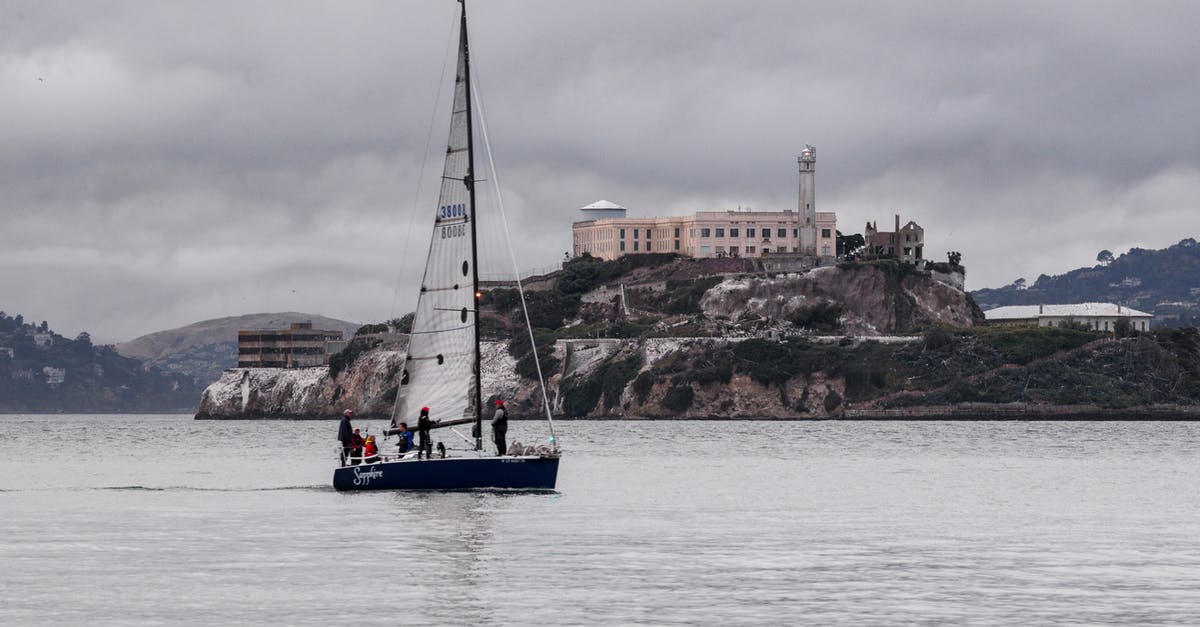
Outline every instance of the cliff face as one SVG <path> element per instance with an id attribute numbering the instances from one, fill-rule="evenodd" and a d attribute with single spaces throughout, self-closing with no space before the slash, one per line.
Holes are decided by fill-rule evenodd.
<path id="1" fill-rule="evenodd" d="M 709 317 L 726 316 L 736 320 L 747 313 L 777 319 L 787 319 L 803 308 L 820 303 L 834 303 L 845 308 L 840 319 L 844 332 L 850 335 L 906 334 L 923 327 L 940 324 L 956 327 L 969 327 L 984 320 L 982 313 L 967 293 L 929 275 L 897 272 L 887 265 L 862 264 L 848 267 L 822 267 L 804 274 L 770 278 L 751 277 L 727 280 L 708 290 L 701 302 L 704 313 Z"/>
<path id="2" fill-rule="evenodd" d="M 258 368 L 226 370 L 217 381 L 208 386 L 203 393 L 196 418 L 310 418 L 339 417 L 346 408 L 365 418 L 380 418 L 389 416 L 394 402 L 396 376 L 403 362 L 403 354 L 396 351 L 379 350 L 363 354 L 336 377 L 330 377 L 328 367 L 290 369 Z"/>
<path id="3" fill-rule="evenodd" d="M 204 390 L 196 417 L 202 419 L 280 418 L 285 419 L 338 418 L 346 408 L 365 418 L 381 419 L 390 417 L 395 400 L 398 376 L 404 360 L 404 352 L 393 350 L 372 350 L 360 355 L 336 376 L 330 376 L 328 367 L 289 369 L 265 368 L 244 368 L 225 370 L 219 379 Z M 536 387 L 522 382 L 515 369 L 515 362 L 506 351 L 506 343 L 486 342 L 480 347 L 483 358 L 483 391 L 485 399 L 494 394 L 509 399 L 524 399 L 537 393 Z"/>

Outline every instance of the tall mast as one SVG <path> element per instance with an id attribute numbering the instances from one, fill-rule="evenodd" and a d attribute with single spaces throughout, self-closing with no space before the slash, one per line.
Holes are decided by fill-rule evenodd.
<path id="1" fill-rule="evenodd" d="M 468 36 L 465 0 L 458 0 L 462 6 L 460 36 L 462 43 L 464 59 L 464 74 L 466 102 L 466 114 L 468 161 L 468 170 L 465 182 L 469 191 L 471 213 L 468 217 L 470 229 L 472 252 L 472 292 L 474 300 L 474 344 L 475 358 L 474 366 L 475 382 L 475 425 L 473 430 L 476 451 L 482 450 L 482 425 L 481 358 L 479 328 L 479 286 L 477 232 L 476 228 L 478 211 L 476 201 L 474 171 L 473 119 Z"/>

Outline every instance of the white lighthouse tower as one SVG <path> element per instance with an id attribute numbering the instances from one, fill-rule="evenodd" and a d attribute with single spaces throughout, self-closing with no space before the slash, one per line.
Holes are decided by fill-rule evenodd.
<path id="1" fill-rule="evenodd" d="M 807 144 L 798 159 L 799 173 L 798 212 L 800 223 L 800 252 L 806 255 L 817 255 L 816 234 L 817 236 L 815 197 L 815 147 Z"/>

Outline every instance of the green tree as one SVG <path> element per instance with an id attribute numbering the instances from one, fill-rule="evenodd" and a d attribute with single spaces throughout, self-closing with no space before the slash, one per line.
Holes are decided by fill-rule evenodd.
<path id="1" fill-rule="evenodd" d="M 411 333 L 413 323 L 415 319 L 415 312 L 410 312 L 401 317 L 393 319 L 388 321 L 387 324 L 392 330 L 398 333 Z"/>
<path id="2" fill-rule="evenodd" d="M 836 231 L 836 255 L 840 257 L 854 254 L 867 245 L 864 236 L 860 234 L 843 235 L 840 231 Z"/>

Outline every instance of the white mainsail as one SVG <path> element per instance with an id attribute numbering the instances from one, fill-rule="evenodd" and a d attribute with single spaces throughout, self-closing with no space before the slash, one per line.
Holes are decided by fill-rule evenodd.
<path id="1" fill-rule="evenodd" d="M 475 219 L 472 193 L 468 77 L 465 22 L 460 39 L 449 139 L 433 231 L 391 426 L 406 421 L 413 430 L 421 407 L 429 407 L 431 419 L 437 421 L 475 419 L 477 415 L 478 387 L 475 281 L 476 259 L 471 220 Z"/>

